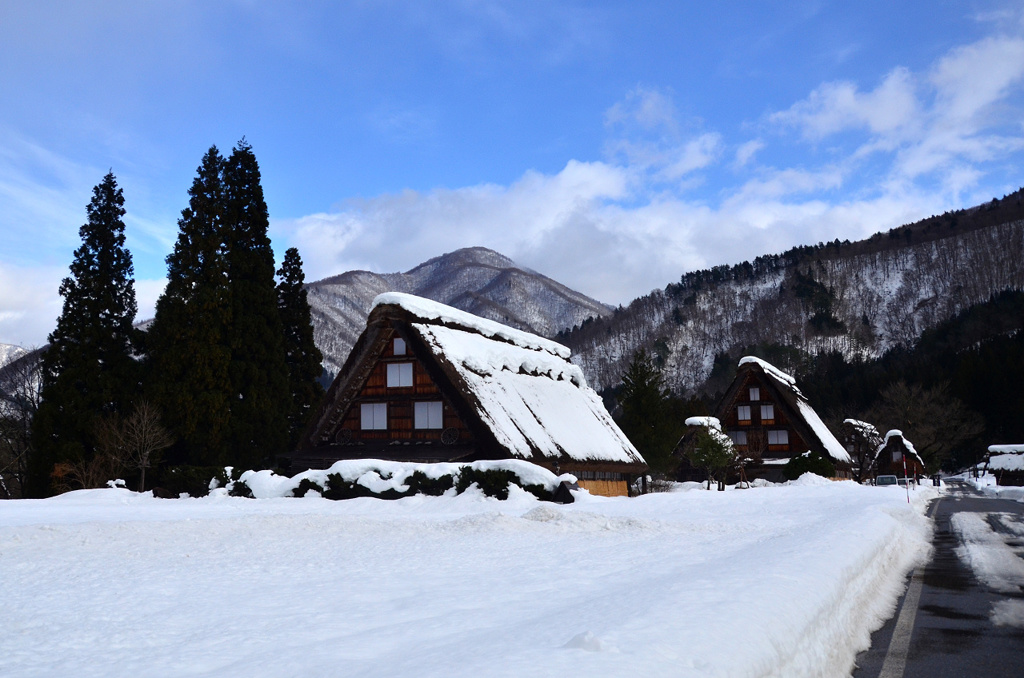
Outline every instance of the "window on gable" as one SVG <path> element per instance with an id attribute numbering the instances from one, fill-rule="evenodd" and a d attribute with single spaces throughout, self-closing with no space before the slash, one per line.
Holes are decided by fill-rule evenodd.
<path id="1" fill-rule="evenodd" d="M 761 405 L 760 410 L 760 414 L 762 423 L 767 423 L 774 422 L 774 407 L 770 403 L 765 405 Z"/>
<path id="2" fill-rule="evenodd" d="M 361 406 L 361 430 L 387 430 L 387 407 L 386 403 L 363 403 Z"/>
<path id="3" fill-rule="evenodd" d="M 441 401 L 430 401 L 428 402 L 416 402 L 414 405 L 414 429 L 439 429 L 443 428 L 443 406 Z"/>
<path id="4" fill-rule="evenodd" d="M 396 388 L 409 387 L 413 386 L 413 363 L 389 363 L 387 366 L 387 388 Z"/>
<path id="5" fill-rule="evenodd" d="M 728 434 L 733 441 L 735 445 L 744 446 L 748 444 L 746 431 L 730 431 Z"/>
<path id="6" fill-rule="evenodd" d="M 768 445 L 788 445 L 789 443 L 788 430 L 770 430 L 768 433 Z"/>
<path id="7" fill-rule="evenodd" d="M 759 387 L 751 387 L 749 390 L 749 399 L 752 401 L 758 401 L 760 398 L 759 391 Z"/>
<path id="8" fill-rule="evenodd" d="M 394 338 L 393 343 L 393 354 L 397 356 L 406 354 L 406 344 L 404 339 L 400 338 Z"/>
<path id="9" fill-rule="evenodd" d="M 742 405 L 737 407 L 737 412 L 739 422 L 749 422 L 751 419 L 751 406 Z"/>

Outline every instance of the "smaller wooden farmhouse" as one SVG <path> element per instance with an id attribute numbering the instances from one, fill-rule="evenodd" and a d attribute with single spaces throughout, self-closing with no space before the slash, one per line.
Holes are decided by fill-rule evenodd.
<path id="1" fill-rule="evenodd" d="M 581 369 L 569 362 L 569 349 L 554 342 L 423 298 L 390 292 L 376 297 L 365 328 L 291 459 L 291 471 L 327 467 L 337 460 L 363 458 L 418 462 L 448 462 L 514 458 L 530 461 L 558 473 L 576 474 L 580 485 L 598 495 L 627 495 L 631 478 L 647 469 L 645 461 L 608 414 L 599 396 L 587 386 Z"/>
<path id="2" fill-rule="evenodd" d="M 895 475 L 899 477 L 907 476 L 913 478 L 925 474 L 925 464 L 910 441 L 905 438 L 900 430 L 890 430 L 886 435 L 884 441 L 879 445 L 870 470 L 870 477 L 874 478 L 880 475 Z M 904 471 L 904 459 L 906 467 Z"/>
<path id="3" fill-rule="evenodd" d="M 988 449 L 989 454 L 985 466 L 986 470 L 995 476 L 998 485 L 1013 486 L 1024 486 L 1024 444 L 1018 445 L 991 445 Z"/>
<path id="4" fill-rule="evenodd" d="M 746 474 L 749 479 L 761 478 L 774 482 L 784 482 L 782 468 L 795 456 L 812 450 L 832 460 L 840 477 L 849 477 L 851 460 L 848 452 L 821 420 L 797 386 L 794 378 L 765 361 L 755 357 L 745 357 L 740 360 L 737 375 L 712 414 L 721 422 L 721 428 L 733 441 L 738 453 L 751 460 L 746 466 Z M 689 467 L 684 456 L 680 474 L 682 480 L 700 480 L 700 471 Z M 676 446 L 675 454 L 682 456 L 691 431 Z"/>
<path id="5" fill-rule="evenodd" d="M 871 477 L 871 471 L 879 447 L 884 441 L 875 426 L 869 423 L 854 419 L 846 419 L 840 427 L 840 440 L 844 445 L 851 458 L 851 471 L 853 479 L 858 482 L 863 482 Z"/>

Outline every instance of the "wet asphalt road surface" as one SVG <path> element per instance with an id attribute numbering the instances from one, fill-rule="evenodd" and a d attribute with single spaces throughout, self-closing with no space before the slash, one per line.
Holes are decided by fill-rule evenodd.
<path id="1" fill-rule="evenodd" d="M 892 619 L 872 636 L 872 647 L 858 656 L 855 678 L 923 678 L 927 677 L 1024 678 L 1024 629 L 1012 626 L 996 626 L 990 619 L 995 603 L 1009 599 L 1024 600 L 1024 581 L 1020 581 L 1016 591 L 996 591 L 977 579 L 969 566 L 962 562 L 955 550 L 960 540 L 949 524 L 951 515 L 963 511 L 985 514 L 1006 513 L 1024 517 L 1024 502 L 983 497 L 968 486 L 953 484 L 948 493 L 931 505 L 930 512 L 935 521 L 934 552 L 931 562 L 915 571 Z M 1006 543 L 1014 549 L 1018 557 L 1024 558 L 1024 537 L 1015 536 L 996 520 L 988 519 L 991 528 L 1006 535 Z"/>

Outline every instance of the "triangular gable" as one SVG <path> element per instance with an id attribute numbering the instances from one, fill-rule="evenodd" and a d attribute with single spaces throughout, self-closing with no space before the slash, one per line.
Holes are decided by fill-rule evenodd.
<path id="1" fill-rule="evenodd" d="M 842 463 L 850 463 L 851 459 L 845 448 L 824 424 L 797 386 L 794 378 L 762 359 L 750 356 L 740 359 L 737 375 L 720 402 L 716 417 L 725 421 L 731 408 L 736 407 L 743 388 L 748 388 L 751 380 L 756 381 L 760 388 L 765 388 L 772 396 L 771 400 L 780 407 L 787 423 L 800 437 L 808 448 Z"/>

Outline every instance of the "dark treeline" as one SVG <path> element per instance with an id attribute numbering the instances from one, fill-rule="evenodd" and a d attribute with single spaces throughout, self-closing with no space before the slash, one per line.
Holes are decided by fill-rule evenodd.
<path id="1" fill-rule="evenodd" d="M 136 479 L 140 490 L 146 486 L 146 468 L 157 468 L 156 480 L 171 466 L 267 468 L 296 441 L 321 396 L 321 355 L 314 345 L 310 311 L 303 285 L 302 262 L 296 249 L 288 250 L 275 280 L 274 256 L 267 233 L 269 221 L 258 164 L 249 144 L 243 139 L 226 158 L 213 146 L 203 158 L 178 225 L 180 234 L 168 259 L 168 285 L 157 302 L 156 315 L 146 332 L 135 327 L 136 306 L 132 260 L 124 239 L 124 198 L 112 172 L 95 188 L 68 277 L 62 283 L 63 310 L 35 371 L 26 368 L 25 381 L 40 380 L 40 397 L 25 414 L 32 424 L 19 442 L 21 476 L 13 479 L 25 496 L 44 496 L 71 488 L 100 486 L 114 476 Z M 4 424 L 10 423 L 15 408 L 5 408 Z M 21 373 L 7 369 L 6 379 L 13 380 Z"/>

